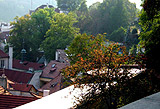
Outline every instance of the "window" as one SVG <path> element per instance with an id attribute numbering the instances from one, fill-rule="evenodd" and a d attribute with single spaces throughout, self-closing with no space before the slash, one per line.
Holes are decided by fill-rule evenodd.
<path id="1" fill-rule="evenodd" d="M 0 68 L 4 68 L 5 64 L 5 62 L 6 61 L 2 60 L 0 62 Z"/>
<path id="2" fill-rule="evenodd" d="M 52 64 L 52 68 L 54 68 L 56 65 L 57 64 Z"/>

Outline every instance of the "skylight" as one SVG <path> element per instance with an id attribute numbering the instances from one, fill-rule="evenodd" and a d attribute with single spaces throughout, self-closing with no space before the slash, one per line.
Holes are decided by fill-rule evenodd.
<path id="1" fill-rule="evenodd" d="M 56 64 L 52 64 L 52 68 L 54 68 Z"/>

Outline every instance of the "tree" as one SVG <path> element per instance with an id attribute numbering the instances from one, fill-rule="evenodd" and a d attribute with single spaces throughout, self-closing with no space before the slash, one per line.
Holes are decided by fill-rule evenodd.
<path id="1" fill-rule="evenodd" d="M 80 11 L 82 13 L 88 13 L 88 10 L 87 5 L 85 0 L 83 1 L 82 1 L 78 9 L 78 11 Z"/>
<path id="2" fill-rule="evenodd" d="M 30 15 L 26 15 L 19 18 L 20 17 L 16 17 L 15 19 L 16 20 L 11 23 L 14 27 L 12 31 L 11 32 L 11 36 L 9 40 L 9 43 L 13 46 L 14 50 L 14 57 L 18 59 L 21 59 L 21 55 L 20 53 L 23 47 L 23 39 L 24 41 L 24 48 L 26 49 L 27 53 L 27 60 L 30 61 L 36 61 L 38 56 L 38 58 L 40 57 L 39 52 L 40 45 L 45 38 L 46 33 L 50 27 L 50 20 L 51 20 L 53 15 L 55 14 L 54 9 L 50 9 L 46 8 L 47 9 L 40 9 L 32 14 L 30 17 Z"/>
<path id="3" fill-rule="evenodd" d="M 88 36 L 85 40 L 85 35 L 81 35 L 83 41 L 81 42 L 78 41 L 77 44 L 74 42 L 72 42 L 76 44 L 75 48 L 70 48 L 68 49 L 72 52 L 72 56 L 76 57 L 78 60 L 73 64 L 65 69 L 63 74 L 66 79 L 73 80 L 73 84 L 75 84 L 75 86 L 83 89 L 83 88 L 87 87 L 87 91 L 85 94 L 81 95 L 82 99 L 78 99 L 80 104 L 78 108 L 107 108 L 111 109 L 112 108 L 116 108 L 117 104 L 119 101 L 120 92 L 121 87 L 125 81 L 129 80 L 130 77 L 132 77 L 127 67 L 122 68 L 122 65 L 134 63 L 134 62 L 131 57 L 130 58 L 125 50 L 125 47 L 113 43 L 109 45 L 107 45 L 101 40 L 104 36 L 103 35 L 99 35 L 95 37 L 93 36 Z M 81 50 L 78 54 L 77 51 L 79 49 Z M 122 54 L 117 53 L 121 50 Z M 87 43 L 87 46 L 85 46 L 85 43 Z M 81 38 L 79 36 L 77 39 Z"/>
<path id="4" fill-rule="evenodd" d="M 86 1 L 82 1 L 79 8 L 75 11 L 74 12 L 76 13 L 78 22 L 74 25 L 79 28 L 80 28 L 80 32 L 83 33 L 88 33 L 89 27 L 90 24 L 91 26 L 90 18 L 91 20 L 91 16 L 89 14 L 88 9 L 86 3 Z"/>
<path id="5" fill-rule="evenodd" d="M 86 32 L 94 35 L 106 33 L 110 35 L 113 32 L 117 30 L 121 27 L 127 28 L 126 27 L 135 19 L 137 12 L 136 5 L 132 3 L 131 3 L 127 0 L 105 0 L 101 3 L 98 2 L 91 5 L 88 10 L 89 10 L 85 20 L 84 19 L 83 23 L 79 23 L 82 25 L 80 25 L 81 33 L 82 33 Z M 83 8 L 84 10 L 86 9 L 84 8 Z M 81 21 L 81 19 L 78 20 Z"/>
<path id="6" fill-rule="evenodd" d="M 85 1 L 83 0 L 56 0 L 57 2 L 58 8 L 59 8 L 64 11 L 70 11 L 68 12 L 72 11 L 76 11 L 74 10 L 78 9 L 79 5 L 80 7 L 81 2 Z"/>
<path id="7" fill-rule="evenodd" d="M 160 10 L 159 6 L 160 2 L 159 0 L 144 0 L 142 12 L 141 10 L 140 21 L 140 23 L 142 27 L 143 32 L 142 30 L 140 37 L 140 43 L 143 48 L 145 48 L 145 54 L 147 58 L 147 68 L 155 70 L 156 73 L 159 73 L 160 69 L 160 62 L 159 55 L 157 51 L 158 50 L 160 46 L 160 41 L 159 43 L 160 37 L 159 38 L 160 32 Z"/>
<path id="8" fill-rule="evenodd" d="M 109 40 L 117 42 L 119 42 L 123 43 L 124 41 L 124 39 L 126 31 L 123 27 L 121 27 L 111 33 L 110 37 L 109 35 Z"/>
<path id="9" fill-rule="evenodd" d="M 40 9 L 36 12 L 31 15 L 31 19 L 33 26 L 33 33 L 32 33 L 34 37 L 34 41 L 36 41 L 33 43 L 36 43 L 38 47 L 36 48 L 40 48 L 40 45 L 45 39 L 46 32 L 49 30 L 51 25 L 50 22 L 53 16 L 54 14 L 55 16 L 56 11 L 55 13 L 54 8 L 48 8 L 44 9 Z"/>
<path id="10" fill-rule="evenodd" d="M 68 58 L 72 61 L 69 63 L 74 64 L 78 61 L 80 61 L 78 57 L 76 56 L 79 56 L 81 53 L 81 57 L 84 59 L 87 59 L 88 58 L 88 54 L 92 51 L 93 53 L 93 45 L 94 47 L 99 40 L 99 43 L 104 43 L 104 38 L 100 34 L 95 37 L 93 36 L 89 36 L 86 34 L 80 34 L 78 35 L 77 35 L 71 43 L 69 47 L 68 46 L 68 50 L 66 50 L 67 55 L 68 53 Z M 93 40 L 94 38 L 94 42 Z"/>
<path id="11" fill-rule="evenodd" d="M 11 37 L 9 39 L 9 43 L 13 46 L 14 50 L 14 57 L 18 59 L 21 59 L 21 51 L 23 48 L 23 46 L 25 50 L 26 48 L 27 54 L 28 55 L 33 55 L 36 51 L 29 52 L 31 51 L 29 50 L 34 48 L 34 43 L 32 43 L 32 39 L 34 39 L 30 36 L 32 36 L 31 32 L 32 34 L 32 27 L 31 29 L 32 25 L 30 19 L 31 18 L 30 15 L 27 15 L 23 17 L 18 18 L 20 17 L 16 17 L 14 22 L 12 22 L 12 25 L 14 25 L 14 27 L 10 34 L 11 34 Z M 35 57 L 31 58 L 34 59 L 34 58 Z M 24 41 L 24 46 L 23 44 Z"/>
<path id="12" fill-rule="evenodd" d="M 58 13 L 54 15 L 52 20 L 51 22 L 51 26 L 49 30 L 48 30 L 46 34 L 46 38 L 41 45 L 41 49 L 44 50 L 44 53 L 46 57 L 48 60 L 55 59 L 55 53 L 56 49 L 65 49 L 71 42 L 74 38 L 79 32 L 79 29 L 73 26 L 77 21 L 75 18 L 75 15 L 72 13 L 70 13 L 67 15 L 63 13 Z"/>

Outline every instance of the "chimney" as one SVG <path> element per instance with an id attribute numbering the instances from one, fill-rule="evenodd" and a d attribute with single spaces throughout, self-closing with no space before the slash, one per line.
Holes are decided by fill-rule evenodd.
<path id="1" fill-rule="evenodd" d="M 2 76 L 0 76 L 0 86 L 2 86 L 6 91 L 7 87 L 7 78 L 4 73 L 3 75 L 2 73 Z"/>
<path id="2" fill-rule="evenodd" d="M 58 58 L 59 54 L 58 49 L 55 54 L 55 60 L 58 61 Z"/>
<path id="3" fill-rule="evenodd" d="M 12 69 L 13 59 L 13 47 L 10 46 L 9 49 L 9 69 Z"/>
<path id="4" fill-rule="evenodd" d="M 43 90 L 43 97 L 45 97 L 49 95 L 50 91 L 51 90 Z"/>

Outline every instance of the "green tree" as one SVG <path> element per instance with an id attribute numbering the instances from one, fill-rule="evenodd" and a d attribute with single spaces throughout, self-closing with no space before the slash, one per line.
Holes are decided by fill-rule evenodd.
<path id="1" fill-rule="evenodd" d="M 87 7 L 86 0 L 82 1 L 78 9 L 78 11 L 80 11 L 82 13 L 88 13 L 88 8 Z"/>
<path id="2" fill-rule="evenodd" d="M 31 19 L 33 26 L 33 32 L 32 34 L 34 38 L 33 42 L 36 43 L 37 47 L 36 47 L 37 49 L 40 48 L 41 43 L 45 40 L 45 36 L 47 31 L 49 30 L 51 25 L 50 22 L 52 18 L 55 14 L 54 8 L 47 8 L 45 9 L 40 9 L 36 12 L 31 15 Z"/>
<path id="3" fill-rule="evenodd" d="M 65 49 L 71 42 L 74 38 L 79 32 L 79 29 L 73 26 L 77 21 L 75 17 L 75 14 L 71 13 L 70 13 L 67 15 L 63 13 L 59 14 L 58 12 L 57 14 L 55 14 L 51 22 L 51 26 L 49 30 L 47 31 L 46 38 L 41 45 L 42 50 L 44 50 L 45 55 L 47 59 L 52 60 L 50 59 L 55 59 L 55 53 L 56 49 Z"/>
<path id="4" fill-rule="evenodd" d="M 27 15 L 23 17 L 18 18 L 20 17 L 16 17 L 14 22 L 12 22 L 12 25 L 14 25 L 14 27 L 12 31 L 10 32 L 11 36 L 9 39 L 9 43 L 13 46 L 14 50 L 14 58 L 21 59 L 21 51 L 23 48 L 23 40 L 24 42 L 24 50 L 25 48 L 27 52 L 27 56 L 33 55 L 33 53 L 35 57 L 36 56 L 36 52 L 35 50 L 31 51 L 31 49 L 34 49 L 35 43 L 32 43 L 33 38 L 32 37 L 32 24 L 30 20 L 31 16 L 30 18 L 30 15 Z M 32 57 L 31 61 L 33 58 L 33 60 L 36 58 Z"/>
<path id="5" fill-rule="evenodd" d="M 140 43 L 145 49 L 145 54 L 147 58 L 147 68 L 152 69 L 153 69 L 157 72 L 155 73 L 159 73 L 160 69 L 160 62 L 159 55 L 157 50 L 159 50 L 160 44 L 159 39 L 160 41 L 160 10 L 159 6 L 160 2 L 159 0 L 144 0 L 143 6 L 143 10 L 141 12 L 140 19 L 140 23 L 142 27 L 143 32 L 142 30 L 140 37 Z"/>
<path id="6" fill-rule="evenodd" d="M 85 32 L 93 34 L 93 35 L 106 33 L 110 35 L 113 32 L 117 30 L 121 27 L 127 28 L 126 27 L 132 22 L 133 22 L 136 16 L 137 12 L 136 5 L 132 3 L 129 2 L 129 0 L 105 0 L 101 3 L 98 2 L 91 5 L 88 10 L 88 13 L 84 22 L 80 24 L 81 33 Z M 78 20 L 81 21 L 81 19 Z"/>
<path id="7" fill-rule="evenodd" d="M 40 57 L 39 53 L 39 49 L 42 42 L 45 38 L 46 33 L 50 27 L 50 20 L 51 20 L 53 15 L 55 14 L 54 9 L 50 9 L 46 8 L 47 9 L 40 9 L 34 13 L 30 16 L 31 15 L 26 15 L 19 18 L 20 17 L 16 17 L 15 19 L 16 20 L 12 22 L 12 24 L 14 27 L 12 31 L 11 32 L 11 36 L 9 40 L 9 42 L 14 48 L 14 50 L 16 54 L 14 54 L 14 57 L 18 59 L 21 59 L 21 55 L 20 53 L 23 47 L 23 39 L 24 41 L 24 48 L 26 49 L 27 53 L 27 60 L 30 61 L 36 61 L 37 57 Z"/>
<path id="8" fill-rule="evenodd" d="M 101 35 L 100 34 L 95 37 L 93 36 L 89 36 L 86 34 L 80 34 L 78 35 L 77 35 L 71 43 L 69 47 L 68 46 L 68 50 L 66 50 L 67 55 L 68 53 L 68 58 L 72 61 L 69 63 L 73 64 L 77 62 L 78 60 L 79 62 L 79 57 L 76 57 L 80 55 L 82 55 L 80 56 L 84 59 L 87 59 L 88 58 L 88 54 L 91 52 L 93 52 L 93 46 L 97 45 L 97 42 L 102 43 L 104 43 L 104 37 Z"/>
<path id="9" fill-rule="evenodd" d="M 74 12 L 76 13 L 78 22 L 74 25 L 79 28 L 80 28 L 80 32 L 83 33 L 88 33 L 89 27 L 89 25 L 91 25 L 90 19 L 92 18 L 90 17 L 86 3 L 86 1 L 83 1 L 80 5 L 80 7 L 75 11 Z"/>
<path id="10" fill-rule="evenodd" d="M 125 29 L 122 27 L 119 28 L 111 33 L 112 34 L 108 37 L 109 39 L 109 40 L 117 42 L 119 42 L 123 43 L 124 42 L 125 32 L 126 34 L 126 29 Z"/>
<path id="11" fill-rule="evenodd" d="M 73 11 L 77 10 L 83 0 L 56 0 L 57 2 L 58 8 L 59 8 L 64 11 L 70 11 L 68 12 Z"/>

